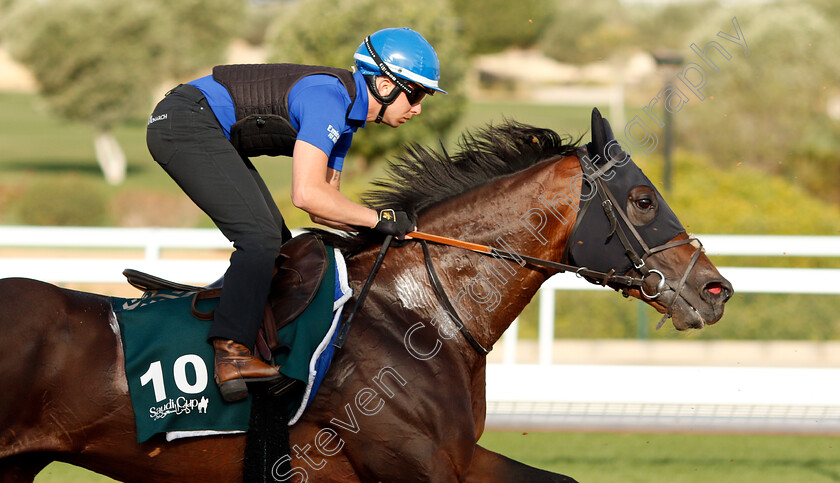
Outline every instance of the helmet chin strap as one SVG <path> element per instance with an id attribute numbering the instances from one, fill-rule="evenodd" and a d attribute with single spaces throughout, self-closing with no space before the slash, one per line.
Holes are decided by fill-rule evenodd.
<path id="1" fill-rule="evenodd" d="M 373 46 L 370 36 L 364 39 L 364 44 L 370 56 L 378 67 L 382 75 L 395 84 L 393 91 L 387 96 L 382 96 L 376 86 L 376 76 L 365 76 L 369 87 L 374 96 L 382 105 L 381 109 L 375 121 L 376 123 L 380 123 L 388 106 L 394 102 L 399 95 L 401 91 L 405 91 L 407 95 L 411 95 L 413 90 L 409 85 L 393 73 L 391 70 L 378 54 Z"/>
<path id="2" fill-rule="evenodd" d="M 400 89 L 396 86 L 394 88 L 387 96 L 383 96 L 379 91 L 376 84 L 377 76 L 371 75 L 366 75 L 365 77 L 369 90 L 377 101 L 381 104 L 381 108 L 375 120 L 376 123 L 381 123 L 385 112 L 388 106 L 389 106 L 396 100 L 400 93 Z"/>

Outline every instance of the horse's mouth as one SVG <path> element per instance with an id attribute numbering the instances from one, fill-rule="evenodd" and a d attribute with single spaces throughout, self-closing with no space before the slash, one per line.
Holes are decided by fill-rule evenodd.
<path id="1" fill-rule="evenodd" d="M 674 302 L 675 291 L 668 289 L 662 293 L 661 302 L 654 305 L 661 313 L 665 313 L 669 307 L 673 325 L 677 330 L 682 331 L 690 329 L 701 329 L 708 325 L 712 325 L 719 321 L 723 315 L 725 302 L 710 304 L 700 300 L 689 300 L 681 293 Z"/>
<path id="2" fill-rule="evenodd" d="M 678 330 L 697 329 L 702 329 L 707 325 L 707 321 L 695 307 L 690 304 L 682 297 L 676 303 L 672 308 L 672 318 L 674 327 Z M 716 322 L 716 320 L 708 323 L 710 325 Z"/>

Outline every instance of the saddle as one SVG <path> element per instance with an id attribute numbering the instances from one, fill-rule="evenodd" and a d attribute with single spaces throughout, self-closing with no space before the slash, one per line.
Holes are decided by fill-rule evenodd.
<path id="1" fill-rule="evenodd" d="M 304 233 L 288 241 L 283 245 L 275 262 L 274 273 L 271 284 L 270 295 L 265 308 L 263 323 L 257 343 L 257 348 L 263 359 L 269 359 L 272 353 L 278 346 L 277 331 L 295 320 L 313 300 L 325 275 L 328 268 L 326 247 L 320 237 L 312 233 Z M 197 301 L 219 297 L 224 283 L 223 278 L 205 287 L 201 287 L 173 282 L 133 269 L 127 269 L 122 272 L 129 284 L 144 292 L 167 290 L 186 292 L 194 292 L 192 303 L 192 313 L 197 319 L 209 321 L 213 320 L 213 311 L 201 312 L 196 307 Z"/>

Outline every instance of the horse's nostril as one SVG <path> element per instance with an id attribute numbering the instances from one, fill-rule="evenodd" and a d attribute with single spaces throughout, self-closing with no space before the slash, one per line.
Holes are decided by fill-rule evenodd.
<path id="1" fill-rule="evenodd" d="M 709 302 L 718 303 L 727 301 L 730 297 L 732 293 L 731 287 L 726 283 L 718 281 L 706 283 L 703 289 L 703 295 Z"/>

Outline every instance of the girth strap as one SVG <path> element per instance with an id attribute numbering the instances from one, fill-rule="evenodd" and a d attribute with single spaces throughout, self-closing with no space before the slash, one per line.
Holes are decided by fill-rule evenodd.
<path id="1" fill-rule="evenodd" d="M 439 302 L 448 313 L 448 314 L 459 330 L 472 347 L 481 355 L 487 355 L 492 349 L 485 349 L 473 336 L 470 331 L 463 322 L 445 292 L 437 275 L 433 265 L 429 251 L 427 241 L 420 239 L 419 242 L 423 250 L 426 269 L 435 294 Z"/>

